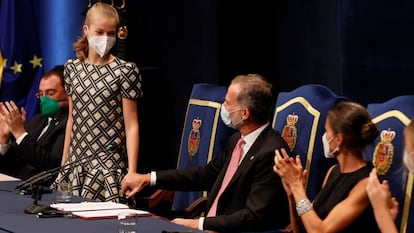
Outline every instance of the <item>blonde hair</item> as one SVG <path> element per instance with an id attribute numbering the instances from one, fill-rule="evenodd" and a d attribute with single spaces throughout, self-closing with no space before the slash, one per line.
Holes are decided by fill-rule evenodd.
<path id="1" fill-rule="evenodd" d="M 117 11 L 114 7 L 109 4 L 101 2 L 97 2 L 87 11 L 84 24 L 89 26 L 91 21 L 92 21 L 92 18 L 98 15 L 108 17 L 115 18 L 117 24 L 119 24 L 119 16 Z M 83 31 L 82 34 L 78 39 L 73 45 L 73 48 L 76 52 L 76 57 L 81 60 L 84 60 L 88 55 L 88 43 L 86 34 Z"/>

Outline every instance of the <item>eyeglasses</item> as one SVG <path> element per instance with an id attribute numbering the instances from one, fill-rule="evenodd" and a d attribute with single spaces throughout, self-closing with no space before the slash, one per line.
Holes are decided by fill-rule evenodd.
<path id="1" fill-rule="evenodd" d="M 40 91 L 36 93 L 35 94 L 36 97 L 40 99 L 41 97 L 45 96 L 50 97 L 56 94 L 57 92 L 57 90 L 53 89 L 49 89 L 44 92 Z"/>

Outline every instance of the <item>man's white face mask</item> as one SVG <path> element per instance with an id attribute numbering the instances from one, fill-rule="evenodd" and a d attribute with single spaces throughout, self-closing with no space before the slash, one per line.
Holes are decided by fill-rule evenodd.
<path id="1" fill-rule="evenodd" d="M 233 123 L 230 115 L 231 113 L 236 112 L 242 110 L 242 108 L 239 108 L 230 112 L 229 112 L 225 109 L 224 105 L 222 105 L 220 115 L 222 120 L 226 126 L 236 129 L 236 126 L 242 123 L 243 121 L 239 116 L 239 120 L 237 122 Z"/>

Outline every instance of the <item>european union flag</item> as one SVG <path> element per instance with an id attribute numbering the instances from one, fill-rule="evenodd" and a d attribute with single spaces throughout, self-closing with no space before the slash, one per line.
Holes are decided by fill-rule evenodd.
<path id="1" fill-rule="evenodd" d="M 38 111 L 38 101 L 34 94 L 38 91 L 38 86 L 43 73 L 42 62 L 37 31 L 36 21 L 34 16 L 33 7 L 34 1 L 30 0 L 0 0 L 0 101 L 6 101 L 13 100 L 19 106 L 24 106 L 27 112 L 27 119 L 29 119 Z"/>

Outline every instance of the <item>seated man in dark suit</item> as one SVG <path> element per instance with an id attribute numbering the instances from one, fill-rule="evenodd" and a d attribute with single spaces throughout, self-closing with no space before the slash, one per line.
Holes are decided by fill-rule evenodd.
<path id="1" fill-rule="evenodd" d="M 34 116 L 25 124 L 26 117 L 26 113 L 23 107 L 19 109 L 13 101 L 0 102 L 0 172 L 19 178 L 24 180 L 40 172 L 60 166 L 62 155 L 68 110 L 67 97 L 64 87 L 63 76 L 63 67 L 57 66 L 43 74 L 39 86 L 39 91 L 36 95 L 40 100 L 40 105 L 41 113 Z"/>
<path id="2" fill-rule="evenodd" d="M 178 170 L 174 169 L 152 172 L 147 174 L 129 173 L 125 176 L 122 182 L 122 188 L 129 199 L 148 185 L 168 190 L 191 191 L 208 191 L 207 215 L 198 219 L 188 219 L 178 218 L 171 220 L 175 223 L 210 232 L 242 232 L 263 231 L 281 229 L 287 226 L 289 222 L 289 212 L 288 201 L 279 176 L 272 173 L 274 150 L 283 148 L 287 150 L 288 146 L 278 132 L 274 131 L 269 123 L 274 101 L 273 86 L 261 76 L 256 74 L 249 74 L 236 76 L 232 81 L 226 94 L 225 100 L 221 108 L 221 117 L 225 124 L 238 130 L 229 139 L 223 154 L 206 165 L 197 167 Z M 233 174 L 229 175 L 229 170 L 233 170 Z"/>

